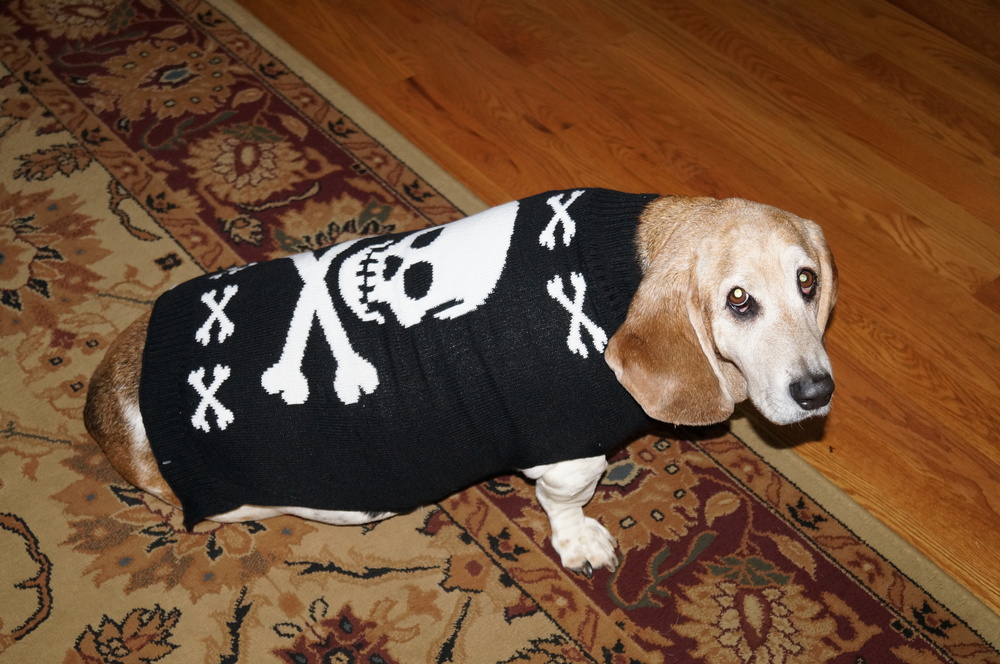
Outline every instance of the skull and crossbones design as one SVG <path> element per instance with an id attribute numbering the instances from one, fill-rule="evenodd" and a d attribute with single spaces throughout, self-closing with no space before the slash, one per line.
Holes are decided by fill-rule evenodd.
<path id="1" fill-rule="evenodd" d="M 285 258 L 293 263 L 301 285 L 279 358 L 261 374 L 260 385 L 268 394 L 279 395 L 287 405 L 304 404 L 310 397 L 309 383 L 303 371 L 308 340 L 318 327 L 334 360 L 333 391 L 344 405 L 358 404 L 363 395 L 374 393 L 380 384 L 377 367 L 355 350 L 329 288 L 330 271 L 336 269 L 335 281 L 350 312 L 361 321 L 410 328 L 428 320 L 452 320 L 483 307 L 495 289 L 505 269 L 520 205 L 516 200 L 459 221 L 377 241 L 354 240 L 319 251 Z M 608 337 L 583 311 L 587 285 L 581 274 L 573 271 L 565 278 L 555 274 L 544 285 L 549 296 L 569 314 L 568 350 L 584 358 L 590 355 L 584 332 L 595 350 L 602 353 Z M 201 398 L 191 424 L 204 432 L 210 428 L 207 410 L 213 410 L 220 430 L 232 421 L 233 415 L 215 395 L 229 375 L 229 367 L 213 367 L 211 384 L 206 384 L 206 368 L 194 370 L 188 380 Z M 224 343 L 235 331 L 224 309 L 239 292 L 235 284 L 204 294 L 201 298 L 210 315 L 195 336 L 199 344 Z M 561 246 L 571 245 L 577 228 L 568 210 L 583 192 L 575 191 L 546 200 L 554 215 L 538 235 L 538 243 L 550 252 L 559 248 L 555 232 L 561 227 Z M 216 280 L 237 273 L 238 268 L 210 277 Z"/>
<path id="2" fill-rule="evenodd" d="M 327 288 L 327 274 L 335 257 L 347 251 L 338 273 L 339 288 L 351 311 L 361 320 L 385 324 L 387 310 L 403 328 L 414 326 L 429 316 L 439 319 L 451 319 L 473 311 L 484 303 L 495 287 L 504 268 L 518 208 L 515 202 L 460 221 L 407 234 L 357 249 L 357 240 L 333 247 L 317 258 L 312 253 L 293 256 L 303 284 L 281 357 L 262 377 L 262 385 L 269 394 L 280 394 L 287 404 L 303 404 L 309 396 L 308 384 L 302 369 L 306 343 L 314 318 L 318 320 L 336 364 L 334 384 L 336 394 L 343 404 L 356 404 L 362 395 L 372 393 L 379 385 L 377 368 L 354 350 Z"/>

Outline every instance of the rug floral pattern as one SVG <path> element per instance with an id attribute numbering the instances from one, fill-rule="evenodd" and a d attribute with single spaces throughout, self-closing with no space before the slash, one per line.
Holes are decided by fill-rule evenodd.
<path id="1" fill-rule="evenodd" d="M 999 662 L 1000 657 L 959 619 L 723 429 L 638 439 L 616 455 L 589 510 L 618 534 L 622 563 L 614 573 L 600 569 L 590 581 L 563 571 L 546 539 L 547 525 L 527 482 L 515 476 L 494 479 L 414 513 L 368 527 L 338 528 L 287 518 L 183 530 L 179 512 L 124 483 L 83 429 L 81 413 L 90 375 L 111 340 L 169 286 L 196 274 L 324 246 L 357 236 L 420 228 L 461 218 L 461 211 L 234 23 L 224 9 L 193 0 L 10 0 L 0 8 L 0 548 L 0 660 L 137 664 L 148 662 L 692 662 L 731 663 Z"/>

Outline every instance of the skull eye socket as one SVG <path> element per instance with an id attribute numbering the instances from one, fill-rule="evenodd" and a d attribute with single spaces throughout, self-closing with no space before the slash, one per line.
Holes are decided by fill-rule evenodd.
<path id="1" fill-rule="evenodd" d="M 433 267 L 430 262 L 421 261 L 408 266 L 403 275 L 403 286 L 405 295 L 411 299 L 416 300 L 422 299 L 429 293 L 433 280 Z"/>
<path id="2" fill-rule="evenodd" d="M 403 259 L 395 255 L 391 255 L 386 258 L 382 276 L 383 280 L 388 281 L 394 277 L 403 263 Z"/>

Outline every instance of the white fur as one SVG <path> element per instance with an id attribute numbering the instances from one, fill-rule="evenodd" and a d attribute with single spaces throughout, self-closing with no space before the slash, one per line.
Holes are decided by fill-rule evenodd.
<path id="1" fill-rule="evenodd" d="M 388 518 L 395 515 L 389 512 L 374 515 L 362 512 L 326 510 L 287 506 L 283 507 L 263 507 L 244 505 L 236 509 L 222 514 L 207 517 L 212 521 L 224 523 L 233 523 L 254 520 L 260 520 L 283 515 L 294 515 L 302 518 L 332 525 L 359 525 Z"/>
<path id="2" fill-rule="evenodd" d="M 592 499 L 599 481 L 607 467 L 607 459 L 603 456 L 565 461 L 526 469 L 521 472 L 530 479 L 536 480 L 536 494 L 541 505 L 549 517 L 551 529 L 551 541 L 565 568 L 589 575 L 593 569 L 604 567 L 612 570 L 617 566 L 616 543 L 608 531 L 595 519 L 585 516 L 582 508 Z"/>

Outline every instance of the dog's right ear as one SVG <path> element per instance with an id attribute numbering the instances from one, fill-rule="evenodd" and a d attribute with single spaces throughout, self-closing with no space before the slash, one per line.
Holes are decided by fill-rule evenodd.
<path id="1" fill-rule="evenodd" d="M 684 425 L 705 425 L 720 422 L 732 414 L 735 404 L 724 384 L 724 378 L 718 364 L 709 332 L 705 326 L 700 304 L 688 288 L 666 288 L 647 278 L 641 285 L 633 301 L 625 322 L 611 338 L 605 352 L 605 359 L 620 382 L 650 417 L 665 422 Z"/>
<path id="2" fill-rule="evenodd" d="M 620 382 L 650 417 L 665 422 L 684 425 L 706 425 L 723 421 L 731 415 L 736 402 L 745 398 L 745 383 L 738 370 L 717 356 L 706 313 L 696 280 L 698 214 L 692 214 L 715 200 L 666 197 L 653 202 L 644 215 L 640 238 L 648 255 L 648 265 L 622 325 L 611 338 L 605 352 L 605 359 Z"/>

